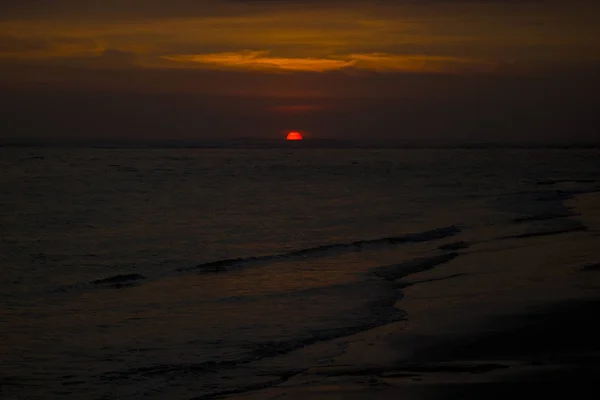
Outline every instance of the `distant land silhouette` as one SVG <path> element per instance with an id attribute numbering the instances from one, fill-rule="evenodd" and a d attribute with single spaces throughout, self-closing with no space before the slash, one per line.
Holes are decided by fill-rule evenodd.
<path id="1" fill-rule="evenodd" d="M 394 148 L 453 149 L 523 148 L 600 148 L 600 141 L 574 142 L 557 141 L 541 142 L 496 142 L 454 141 L 396 140 L 382 139 L 374 140 L 362 139 L 358 140 L 346 139 L 306 139 L 302 141 L 287 141 L 283 138 L 279 139 L 264 139 L 242 137 L 230 139 L 176 140 L 124 140 L 120 139 L 94 140 L 57 140 L 35 139 L 8 139 L 0 140 L 0 147 L 33 147 L 106 148 L 250 148 L 307 148 Z"/>

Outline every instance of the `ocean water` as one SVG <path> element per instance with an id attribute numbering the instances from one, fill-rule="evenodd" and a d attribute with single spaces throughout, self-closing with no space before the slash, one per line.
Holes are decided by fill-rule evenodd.
<path id="1" fill-rule="evenodd" d="M 393 279 L 452 260 L 466 245 L 460 242 L 466 237 L 484 241 L 585 229 L 564 205 L 564 200 L 581 193 L 600 190 L 600 153 L 593 149 L 285 149 L 110 149 L 2 148 L 0 154 L 0 388 L 3 398 L 207 398 L 266 386 L 295 370 L 273 370 L 265 367 L 270 360 L 328 341 L 408 317 L 393 305 L 402 295 Z M 327 363 L 323 355 L 307 362 Z"/>

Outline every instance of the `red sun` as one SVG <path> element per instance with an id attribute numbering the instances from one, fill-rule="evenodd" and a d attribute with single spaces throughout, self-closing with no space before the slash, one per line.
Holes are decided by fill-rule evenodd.
<path id="1" fill-rule="evenodd" d="M 290 141 L 294 141 L 303 140 L 302 135 L 298 132 L 290 132 L 287 136 L 286 140 Z"/>

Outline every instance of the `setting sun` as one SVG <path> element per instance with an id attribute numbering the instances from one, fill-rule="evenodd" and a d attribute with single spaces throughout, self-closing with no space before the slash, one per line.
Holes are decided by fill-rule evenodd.
<path id="1" fill-rule="evenodd" d="M 303 139 L 301 134 L 298 132 L 290 132 L 287 136 L 286 140 L 290 141 L 294 141 L 301 140 Z"/>

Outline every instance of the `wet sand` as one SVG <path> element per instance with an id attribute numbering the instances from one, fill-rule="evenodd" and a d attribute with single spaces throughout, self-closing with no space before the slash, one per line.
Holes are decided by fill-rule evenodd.
<path id="1" fill-rule="evenodd" d="M 585 225 L 585 229 L 540 235 L 516 236 L 496 241 L 479 241 L 474 237 L 460 237 L 460 246 L 449 244 L 446 249 L 459 251 L 459 256 L 433 269 L 413 274 L 395 281 L 403 294 L 395 306 L 407 313 L 407 319 L 337 340 L 312 346 L 303 352 L 324 353 L 322 366 L 304 365 L 301 351 L 287 356 L 270 365 L 275 370 L 288 370 L 287 375 L 280 374 L 272 386 L 227 397 L 234 399 L 478 399 L 497 399 L 531 394 L 536 397 L 561 395 L 576 398 L 592 397 L 592 389 L 600 369 L 600 329 L 595 321 L 600 305 L 600 193 L 590 193 L 568 200 L 566 205 L 574 215 L 565 218 Z"/>

